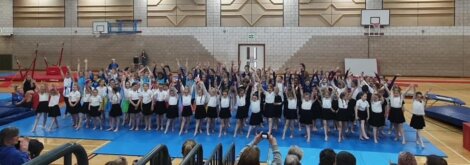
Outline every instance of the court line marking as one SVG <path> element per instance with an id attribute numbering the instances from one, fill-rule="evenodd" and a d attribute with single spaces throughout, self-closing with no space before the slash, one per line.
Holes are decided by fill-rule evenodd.
<path id="1" fill-rule="evenodd" d="M 453 152 L 464 160 L 468 163 L 470 163 L 470 160 L 469 160 L 460 154 L 449 146 L 443 142 L 439 139 L 437 138 L 433 135 L 427 131 L 422 131 L 424 132 L 428 134 L 428 135 L 432 137 L 447 148 L 451 151 Z"/>
<path id="2" fill-rule="evenodd" d="M 445 143 L 438 138 L 433 135 L 429 132 L 427 130 L 423 129 L 423 133 L 424 132 L 437 141 L 443 145 L 447 148 L 452 152 L 463 159 L 464 160 L 468 163 L 470 163 L 470 160 L 469 160 L 459 153 L 453 149 Z M 434 84 L 427 84 L 430 85 L 434 88 L 436 87 L 440 89 L 445 91 L 450 92 L 461 94 L 462 94 L 461 92 L 449 90 Z M 433 124 L 435 124 L 434 122 Z"/>

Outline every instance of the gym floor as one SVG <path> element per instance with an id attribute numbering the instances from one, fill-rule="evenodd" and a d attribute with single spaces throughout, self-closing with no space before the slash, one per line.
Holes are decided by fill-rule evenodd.
<path id="1" fill-rule="evenodd" d="M 457 165 L 470 164 L 470 151 L 465 150 L 462 146 L 463 144 L 463 135 L 461 129 L 426 117 L 426 126 L 423 132 L 424 136 L 448 156 L 447 160 L 449 164 Z M 470 78 L 445 78 L 423 77 L 400 77 L 398 80 L 403 83 L 413 83 L 418 84 L 418 90 L 425 91 L 431 88 L 433 93 L 455 97 L 461 99 L 467 103 L 470 103 L 470 82 Z M 108 141 L 93 140 L 75 139 L 45 138 L 39 138 L 45 145 L 44 153 L 65 143 L 72 142 L 76 142 L 82 145 L 89 154 L 90 164 L 104 164 L 108 161 L 118 158 L 118 155 L 98 155 L 90 154 L 108 143 Z M 407 98 L 406 111 L 405 116 L 409 122 L 411 118 L 410 107 L 410 100 Z M 136 159 L 140 157 L 125 156 L 130 164 Z M 0 92 L 11 92 L 13 88 L 0 88 Z M 418 163 L 422 165 L 425 161 L 425 157 L 418 157 Z M 63 160 L 58 160 L 52 164 L 63 164 Z M 179 164 L 180 159 L 175 159 L 172 164 Z M 442 103 L 437 103 L 434 105 L 438 105 Z"/>

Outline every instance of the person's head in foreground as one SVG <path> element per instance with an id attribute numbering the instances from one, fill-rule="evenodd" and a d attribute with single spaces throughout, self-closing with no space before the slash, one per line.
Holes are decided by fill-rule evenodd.
<path id="1" fill-rule="evenodd" d="M 399 155 L 398 161 L 398 165 L 417 165 L 417 162 L 414 155 L 412 153 L 408 152 L 401 152 Z"/>
<path id="2" fill-rule="evenodd" d="M 7 127 L 9 128 L 5 128 L 0 131 L 0 146 L 5 147 L 10 147 L 14 146 L 18 143 L 19 139 L 19 131 L 17 128 L 13 127 Z"/>
<path id="3" fill-rule="evenodd" d="M 20 138 L 19 136 L 19 132 L 18 128 L 10 127 L 6 128 L 5 128 L 0 131 L 0 164 L 5 165 L 20 165 L 29 161 L 30 159 L 28 148 L 29 148 L 29 139 L 25 138 Z"/>
<path id="4" fill-rule="evenodd" d="M 292 155 L 297 156 L 299 160 L 302 160 L 303 154 L 303 152 L 301 148 L 295 145 L 291 146 L 288 152 L 288 155 Z"/>
<path id="5" fill-rule="evenodd" d="M 260 163 L 259 158 L 260 160 L 260 150 L 257 145 L 253 145 L 245 148 L 243 152 L 241 153 L 237 164 L 240 165 L 259 165 Z"/>
<path id="6" fill-rule="evenodd" d="M 335 160 L 336 165 L 356 165 L 356 160 L 355 156 L 350 153 L 346 151 L 343 151 L 339 152 L 336 156 L 336 162 Z"/>
<path id="7" fill-rule="evenodd" d="M 319 159 L 320 157 L 319 165 L 334 165 L 336 156 L 336 154 L 333 149 L 327 148 L 325 149 L 324 149 L 320 152 Z"/>
<path id="8" fill-rule="evenodd" d="M 285 165 L 301 165 L 301 163 L 298 157 L 295 155 L 288 154 L 285 159 L 284 164 Z"/>
<path id="9" fill-rule="evenodd" d="M 443 158 L 435 155 L 430 155 L 425 157 L 427 158 L 425 165 L 447 165 L 447 161 Z"/>
<path id="10" fill-rule="evenodd" d="M 128 163 L 127 164 L 127 159 L 124 157 L 120 157 L 116 159 L 111 161 L 109 161 L 104 165 L 127 165 Z"/>
<path id="11" fill-rule="evenodd" d="M 190 151 L 196 146 L 196 142 L 193 140 L 188 140 L 184 142 L 182 146 L 182 152 L 183 158 L 186 157 L 187 153 L 188 155 Z"/>

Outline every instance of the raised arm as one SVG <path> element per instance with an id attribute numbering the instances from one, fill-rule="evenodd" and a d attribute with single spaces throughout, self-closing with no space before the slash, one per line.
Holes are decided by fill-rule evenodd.
<path id="1" fill-rule="evenodd" d="M 293 95 L 296 100 L 298 99 L 296 93 L 296 91 L 293 84 L 291 84 L 292 88 L 291 86 L 291 90 L 293 93 Z M 302 89 L 301 92 L 302 94 Z M 287 91 L 287 90 L 286 89 L 286 91 Z"/>
<path id="2" fill-rule="evenodd" d="M 412 85 L 409 85 L 406 90 L 402 93 L 401 94 L 401 98 L 405 98 L 406 94 L 409 92 L 412 87 Z"/>

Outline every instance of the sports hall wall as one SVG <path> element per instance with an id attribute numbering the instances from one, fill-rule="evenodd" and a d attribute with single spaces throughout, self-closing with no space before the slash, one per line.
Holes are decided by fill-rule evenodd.
<path id="1" fill-rule="evenodd" d="M 220 62 L 228 64 L 238 60 L 238 44 L 265 44 L 266 65 L 278 69 L 295 66 L 302 61 L 311 67 L 330 69 L 336 66 L 344 66 L 344 58 L 377 58 L 381 72 L 385 74 L 399 74 L 414 76 L 470 76 L 470 2 L 466 0 L 435 0 L 431 1 L 411 0 L 405 3 L 401 0 L 383 0 L 384 8 L 391 10 L 391 26 L 383 29 L 385 36 L 370 38 L 364 35 L 365 29 L 359 25 L 360 11 L 373 3 L 365 3 L 365 0 L 0 0 L 0 33 L 13 32 L 12 37 L 0 37 L 0 54 L 13 54 L 25 65 L 31 62 L 36 43 L 40 44 L 39 48 L 40 60 L 38 64 L 39 69 L 43 69 L 42 55 L 46 56 L 50 63 L 57 62 L 62 42 L 64 42 L 64 64 L 76 65 L 78 59 L 88 58 L 90 67 L 94 69 L 101 68 L 113 58 L 117 59 L 122 65 L 131 64 L 133 56 L 137 55 L 144 48 L 152 60 L 169 64 L 174 67 L 176 63 L 175 58 L 184 59 L 188 57 L 191 65 L 197 62 Z M 141 19 L 141 33 L 128 35 L 112 35 L 97 37 L 92 35 L 91 22 L 96 21 L 111 21 L 116 19 Z"/>

